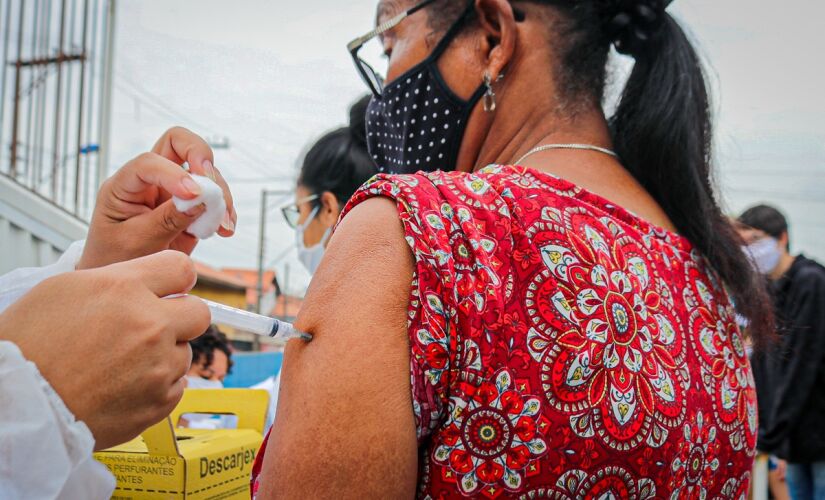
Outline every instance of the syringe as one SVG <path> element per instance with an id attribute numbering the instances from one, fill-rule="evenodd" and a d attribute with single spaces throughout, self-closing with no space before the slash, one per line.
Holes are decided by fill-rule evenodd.
<path id="1" fill-rule="evenodd" d="M 208 307 L 211 313 L 213 323 L 220 323 L 244 331 L 281 340 L 288 340 L 294 338 L 298 338 L 308 341 L 312 340 L 312 336 L 296 329 L 292 324 L 273 318 L 235 308 L 201 298 Z"/>

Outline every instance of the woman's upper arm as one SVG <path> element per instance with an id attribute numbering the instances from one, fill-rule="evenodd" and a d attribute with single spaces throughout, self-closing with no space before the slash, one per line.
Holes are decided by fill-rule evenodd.
<path id="1" fill-rule="evenodd" d="M 410 352 L 407 337 L 407 312 L 414 262 L 393 202 L 385 198 L 373 198 L 358 205 L 347 215 L 334 234 L 324 259 L 309 288 L 296 326 L 314 335 L 312 342 L 291 341 L 286 349 L 277 414 L 261 471 L 259 498 L 282 497 L 318 498 L 323 497 L 395 498 L 414 496 L 417 471 L 417 446 L 410 388 Z"/>

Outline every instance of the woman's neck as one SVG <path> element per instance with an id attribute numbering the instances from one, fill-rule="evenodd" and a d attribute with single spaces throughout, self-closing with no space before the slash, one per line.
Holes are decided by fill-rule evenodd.
<path id="1" fill-rule="evenodd" d="M 495 112 L 484 121 L 474 120 L 487 128 L 485 133 L 469 128 L 462 144 L 462 155 L 469 151 L 479 151 L 474 159 L 459 155 L 459 165 L 464 166 L 462 170 L 473 171 L 491 164 L 512 164 L 536 147 L 549 144 L 586 144 L 609 149 L 613 147 L 607 121 L 600 106 L 595 104 L 578 110 L 567 110 L 550 96 L 558 95 L 551 83 L 529 87 L 505 89 Z M 551 149 L 532 154 L 519 163 L 524 166 L 556 175 L 632 211 L 653 224 L 675 232 L 676 228 L 661 208 L 616 158 L 601 152 L 572 149 Z M 480 108 L 474 112 L 485 113 Z"/>
<path id="2" fill-rule="evenodd" d="M 574 111 L 566 109 L 561 103 L 551 97 L 541 98 L 540 96 L 556 96 L 556 91 L 552 88 L 542 90 L 540 85 L 532 88 L 517 88 L 507 89 L 503 94 L 480 145 L 475 149 L 479 153 L 472 164 L 474 170 L 492 163 L 501 164 L 512 164 L 536 146 L 550 144 L 571 143 L 588 144 L 609 149 L 613 146 L 606 120 L 600 107 L 594 106 Z M 468 161 L 459 161 L 459 165 L 469 165 Z"/>

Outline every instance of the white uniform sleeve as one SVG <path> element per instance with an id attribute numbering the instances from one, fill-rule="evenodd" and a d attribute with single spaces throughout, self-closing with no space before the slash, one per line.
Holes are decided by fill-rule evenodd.
<path id="1" fill-rule="evenodd" d="M 56 263 L 43 267 L 19 268 L 0 277 L 0 313 L 24 295 L 35 286 L 49 277 L 74 270 L 82 254 L 85 240 L 73 242 Z"/>
<path id="2" fill-rule="evenodd" d="M 94 438 L 86 425 L 77 420 L 33 364 L 25 359 L 15 344 L 0 340 L 0 498 L 53 499 L 109 499 L 114 490 L 116 481 L 106 467 L 93 459 Z"/>

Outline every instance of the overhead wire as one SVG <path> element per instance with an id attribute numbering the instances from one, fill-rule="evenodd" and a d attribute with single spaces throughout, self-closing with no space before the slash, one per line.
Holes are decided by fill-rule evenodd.
<path id="1" fill-rule="evenodd" d="M 212 135 L 221 135 L 217 130 L 192 119 L 177 111 L 173 107 L 139 85 L 116 74 L 115 84 L 118 88 L 148 107 L 172 120 L 184 122 Z M 237 144 L 237 141 L 232 141 L 236 143 L 231 147 L 231 151 L 235 152 L 242 156 L 249 162 L 248 166 L 261 175 L 258 180 L 263 181 L 279 177 L 272 175 L 272 171 L 265 166 L 268 162 L 250 151 L 242 145 Z M 254 182 L 250 179 L 245 182 Z"/>

